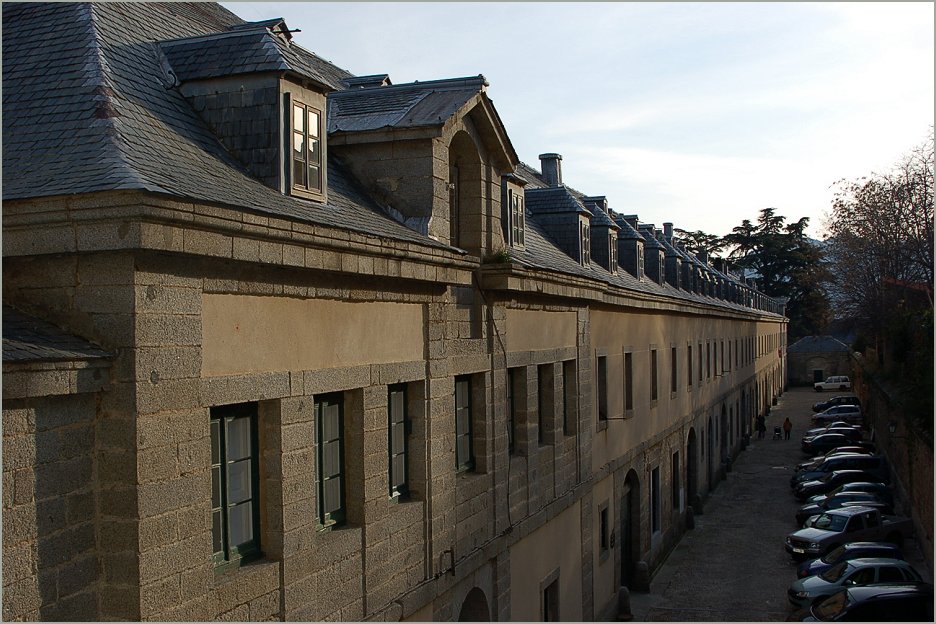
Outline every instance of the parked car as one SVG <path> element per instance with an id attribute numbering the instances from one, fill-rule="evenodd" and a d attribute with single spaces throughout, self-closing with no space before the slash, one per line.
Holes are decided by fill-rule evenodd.
<path id="1" fill-rule="evenodd" d="M 811 481 L 804 481 L 796 484 L 793 491 L 795 498 L 804 501 L 812 496 L 827 493 L 845 483 L 862 481 L 863 482 L 872 481 L 886 483 L 882 478 L 872 473 L 860 470 L 839 470 L 826 473 L 822 476 Z"/>
<path id="2" fill-rule="evenodd" d="M 819 392 L 826 390 L 846 390 L 851 388 L 851 382 L 848 376 L 831 376 L 822 382 L 816 382 L 814 385 L 814 389 Z"/>
<path id="3" fill-rule="evenodd" d="M 860 405 L 860 400 L 857 396 L 851 395 L 842 395 L 833 397 L 825 401 L 816 402 L 813 406 L 813 412 L 820 412 L 837 405 Z"/>
<path id="4" fill-rule="evenodd" d="M 909 518 L 894 516 L 882 516 L 878 510 L 860 506 L 855 506 L 828 511 L 820 515 L 811 527 L 801 529 L 789 534 L 785 540 L 785 549 L 797 561 L 821 556 L 844 543 L 854 541 L 886 541 L 901 546 L 905 536 L 912 535 L 912 522 Z"/>
<path id="5" fill-rule="evenodd" d="M 788 599 L 794 606 L 805 607 L 831 595 L 842 587 L 863 586 L 874 584 L 914 582 L 923 582 L 922 577 L 909 563 L 901 559 L 879 558 L 859 558 L 838 563 L 819 575 L 798 579 L 793 582 L 788 590 Z"/>
<path id="6" fill-rule="evenodd" d="M 799 618 L 799 611 L 788 619 L 802 621 L 838 621 L 883 622 L 888 621 L 907 622 L 912 621 L 933 622 L 933 586 L 928 583 L 914 583 L 910 584 L 876 585 L 844 588 L 814 605 Z"/>
<path id="7" fill-rule="evenodd" d="M 795 517 L 797 524 L 801 526 L 810 518 L 832 509 L 837 509 L 850 504 L 860 504 L 880 509 L 881 513 L 893 514 L 892 508 L 873 493 L 863 492 L 847 492 L 832 496 L 821 501 L 802 505 L 796 512 Z"/>
<path id="8" fill-rule="evenodd" d="M 851 424 L 845 421 L 834 421 L 827 424 L 825 423 L 809 429 L 803 433 L 803 437 L 808 437 L 817 435 L 826 432 L 831 432 L 836 429 L 849 429 L 861 432 L 861 427 L 858 425 Z"/>
<path id="9" fill-rule="evenodd" d="M 846 426 L 828 427 L 823 427 L 812 429 L 803 434 L 801 441 L 810 441 L 820 435 L 836 433 L 842 434 L 853 443 L 861 440 L 863 435 L 861 429 L 851 425 Z"/>
<path id="10" fill-rule="evenodd" d="M 887 482 L 889 475 L 885 458 L 880 455 L 856 454 L 843 454 L 839 455 L 833 455 L 812 469 L 798 472 L 794 474 L 790 481 L 791 487 L 795 488 L 797 484 L 818 479 L 828 473 L 843 470 L 860 470 L 876 475 L 874 481 Z"/>
<path id="11" fill-rule="evenodd" d="M 893 498 L 891 486 L 880 482 L 850 482 L 840 486 L 826 494 L 821 494 L 810 497 L 805 501 L 808 503 L 814 503 L 819 502 L 827 497 L 840 493 L 849 492 L 867 492 L 875 494 L 878 498 L 887 503 L 893 505 Z"/>
<path id="12" fill-rule="evenodd" d="M 859 405 L 837 405 L 820 412 L 811 415 L 811 422 L 816 426 L 837 421 L 844 421 L 850 424 L 862 424 L 862 411 Z"/>
<path id="13" fill-rule="evenodd" d="M 881 557 L 895 559 L 904 559 L 903 553 L 899 547 L 893 544 L 885 542 L 847 542 L 839 546 L 820 558 L 811 559 L 801 562 L 797 568 L 797 579 L 820 574 L 838 563 L 856 558 Z"/>
<path id="14" fill-rule="evenodd" d="M 838 433 L 825 433 L 810 439 L 801 441 L 801 449 L 805 454 L 813 455 L 825 453 L 837 447 L 853 445 L 854 440 L 844 434 Z"/>
<path id="15" fill-rule="evenodd" d="M 834 456 L 849 454 L 862 454 L 869 455 L 874 453 L 873 444 L 866 443 L 833 448 L 824 454 L 816 456 L 796 465 L 795 472 L 801 472 L 805 470 L 812 469 L 820 464 L 827 459 Z"/>

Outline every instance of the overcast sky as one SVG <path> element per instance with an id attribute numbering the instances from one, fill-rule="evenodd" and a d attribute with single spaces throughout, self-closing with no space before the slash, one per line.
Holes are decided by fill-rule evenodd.
<path id="1" fill-rule="evenodd" d="M 724 235 L 746 218 L 755 220 L 760 209 L 773 206 L 790 221 L 810 216 L 810 233 L 820 239 L 835 182 L 885 170 L 925 139 L 934 120 L 934 3 L 397 3 L 225 2 L 225 6 L 247 21 L 283 16 L 299 44 L 356 75 L 387 73 L 394 83 L 484 74 L 490 84 L 488 91 L 521 160 L 539 169 L 539 153 L 561 153 L 564 183 L 589 195 L 605 195 L 615 211 L 638 214 L 641 221 Z"/>

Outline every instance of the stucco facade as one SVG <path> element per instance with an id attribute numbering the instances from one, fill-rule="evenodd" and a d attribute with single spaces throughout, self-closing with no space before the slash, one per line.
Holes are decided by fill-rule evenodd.
<path id="1" fill-rule="evenodd" d="M 523 194 L 512 175 L 521 175 L 530 188 L 560 188 L 520 163 L 480 81 L 465 79 L 473 92 L 432 126 L 388 129 L 329 127 L 326 204 L 284 194 L 282 174 L 264 168 L 264 180 L 243 183 L 260 203 L 130 188 L 5 196 L 3 215 L 3 302 L 101 347 L 106 358 L 3 361 L 3 614 L 5 620 L 479 620 L 599 619 L 614 614 L 621 584 L 638 591 L 685 530 L 688 506 L 702 513 L 705 497 L 724 475 L 724 459 L 740 451 L 754 418 L 783 390 L 786 320 L 776 302 L 700 262 L 710 286 L 676 286 L 575 257 L 559 249 L 529 210 L 525 244 L 513 239 L 506 189 Z M 236 499 L 233 409 L 249 414 L 251 478 Z M 243 529 L 232 510 L 243 503 L 252 514 Z M 327 406 L 336 406 L 336 427 L 326 423 Z M 134 7 L 150 20 L 158 6 Z M 236 547 L 249 543 L 252 555 L 240 558 Z M 221 184 L 242 184 L 234 170 Z"/>

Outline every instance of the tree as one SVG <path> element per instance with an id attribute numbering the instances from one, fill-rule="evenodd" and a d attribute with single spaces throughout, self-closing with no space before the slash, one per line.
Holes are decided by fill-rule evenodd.
<path id="1" fill-rule="evenodd" d="M 724 247 L 721 237 L 709 234 L 699 230 L 691 232 L 678 228 L 674 228 L 675 233 L 684 245 L 686 249 L 694 253 L 703 251 L 711 255 L 718 254 Z"/>
<path id="2" fill-rule="evenodd" d="M 834 286 L 834 295 L 840 306 L 840 315 L 852 318 L 862 340 L 874 346 L 884 377 L 894 379 L 908 397 L 922 397 L 921 414 L 932 412 L 933 352 L 933 228 L 934 144 L 932 129 L 927 140 L 913 149 L 888 173 L 876 174 L 854 181 L 840 181 L 827 224 L 830 255 L 839 279 Z"/>
<path id="3" fill-rule="evenodd" d="M 789 335 L 794 338 L 823 332 L 830 319 L 828 300 L 823 286 L 831 280 L 822 249 L 804 234 L 809 222 L 808 216 L 786 225 L 786 218 L 776 214 L 774 207 L 761 210 L 756 224 L 746 219 L 721 240 L 723 247 L 730 250 L 729 259 L 755 277 L 763 293 L 775 298 L 788 296 L 787 315 L 790 319 Z"/>

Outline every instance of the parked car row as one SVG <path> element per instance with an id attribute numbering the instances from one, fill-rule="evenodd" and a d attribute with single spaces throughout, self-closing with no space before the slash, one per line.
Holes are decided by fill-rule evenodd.
<path id="1" fill-rule="evenodd" d="M 889 472 L 885 458 L 875 453 L 873 444 L 862 441 L 860 428 L 838 419 L 829 419 L 827 425 L 805 432 L 802 443 L 803 450 L 815 456 L 797 465 L 790 484 L 794 494 L 804 504 L 796 511 L 795 520 L 801 528 L 786 536 L 786 551 L 798 562 L 797 574 L 788 591 L 788 600 L 795 609 L 787 621 L 933 621 L 933 587 L 906 561 L 901 549 L 904 539 L 912 534 L 911 519 L 893 515 L 893 496 L 889 484 Z M 830 407 L 817 404 L 815 408 L 857 407 L 842 403 Z"/>

